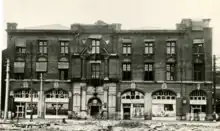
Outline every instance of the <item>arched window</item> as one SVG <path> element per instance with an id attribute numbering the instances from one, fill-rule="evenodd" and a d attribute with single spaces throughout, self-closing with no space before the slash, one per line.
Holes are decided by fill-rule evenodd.
<path id="1" fill-rule="evenodd" d="M 67 91 L 60 89 L 54 89 L 52 90 L 51 90 L 45 93 L 47 99 L 48 98 L 68 98 L 69 95 Z"/>
<path id="2" fill-rule="evenodd" d="M 132 91 L 131 90 L 124 92 L 122 95 L 122 99 L 144 99 L 144 94 L 142 92 L 136 91 Z"/>
<path id="3" fill-rule="evenodd" d="M 170 90 L 159 90 L 157 91 L 152 94 L 152 98 L 155 99 L 161 99 L 165 100 L 169 99 L 174 100 L 176 99 L 176 93 Z"/>
<path id="4" fill-rule="evenodd" d="M 204 91 L 200 90 L 195 90 L 191 92 L 189 96 L 190 96 L 190 100 L 206 100 L 206 93 Z"/>
<path id="5" fill-rule="evenodd" d="M 31 98 L 31 89 L 29 88 L 25 89 L 21 89 L 14 92 L 14 98 Z M 37 98 L 38 96 L 38 94 L 36 90 L 32 90 L 33 98 Z"/>

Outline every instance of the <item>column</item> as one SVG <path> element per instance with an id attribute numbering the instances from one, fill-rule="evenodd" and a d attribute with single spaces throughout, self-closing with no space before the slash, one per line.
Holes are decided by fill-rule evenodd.
<path id="1" fill-rule="evenodd" d="M 108 57 L 106 57 L 105 60 L 104 66 L 105 64 L 104 69 L 104 80 L 109 80 L 108 73 L 109 75 L 108 71 L 109 73 L 108 66 L 109 68 Z"/>
<path id="2" fill-rule="evenodd" d="M 151 120 L 152 118 L 152 98 L 151 93 L 145 93 L 144 102 L 144 106 L 145 112 L 144 110 L 145 116 L 145 120 Z"/>
<path id="3" fill-rule="evenodd" d="M 133 117 L 133 103 L 131 103 L 130 112 L 130 121 Z"/>
<path id="4" fill-rule="evenodd" d="M 123 104 L 120 105 L 121 111 L 121 120 L 123 120 Z"/>
<path id="5" fill-rule="evenodd" d="M 121 108 L 121 92 L 117 92 L 117 94 L 116 98 L 117 96 L 116 101 L 117 105 L 116 106 L 116 111 L 120 116 L 122 111 Z"/>
<path id="6" fill-rule="evenodd" d="M 68 111 L 72 111 L 73 107 L 73 94 L 72 96 L 73 92 L 72 94 L 72 89 L 68 92 L 69 94 L 69 104 L 68 109 L 69 107 Z"/>
<path id="7" fill-rule="evenodd" d="M 183 97 L 179 95 L 179 92 L 176 99 L 176 120 L 181 120 L 183 113 L 183 105 L 182 107 L 183 102 L 182 104 Z"/>
<path id="8" fill-rule="evenodd" d="M 213 119 L 212 114 L 213 113 L 212 110 L 212 91 L 207 91 L 207 102 L 206 106 L 207 112 L 206 110 L 207 115 L 206 113 L 207 117 L 207 120 L 212 120 Z"/>
<path id="9" fill-rule="evenodd" d="M 84 85 L 81 85 L 81 89 L 82 93 L 81 98 L 81 111 L 86 111 L 86 85 L 82 84 Z"/>
<path id="10" fill-rule="evenodd" d="M 104 105 L 104 110 L 107 110 L 108 106 L 108 87 L 106 85 L 104 88 L 104 97 L 103 102 L 105 106 Z"/>
<path id="11" fill-rule="evenodd" d="M 86 61 L 85 57 L 82 57 L 82 75 L 81 79 L 84 80 L 86 79 Z"/>

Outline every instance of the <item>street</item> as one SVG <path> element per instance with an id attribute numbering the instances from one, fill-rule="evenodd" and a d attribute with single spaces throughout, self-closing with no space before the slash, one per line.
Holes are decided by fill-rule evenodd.
<path id="1" fill-rule="evenodd" d="M 63 123 L 62 120 L 47 120 L 37 119 L 32 122 L 29 122 L 29 120 L 20 120 L 17 124 L 16 119 L 14 122 L 10 121 L 5 122 L 4 124 L 2 120 L 1 119 L 0 129 L 1 131 L 12 130 L 23 130 L 27 131 L 31 130 L 42 131 L 220 131 L 220 122 L 212 122 L 180 121 L 168 121 L 164 122 L 160 121 L 143 121 L 145 120 L 140 121 L 124 120 L 123 121 L 113 120 L 66 120 L 66 123 Z"/>

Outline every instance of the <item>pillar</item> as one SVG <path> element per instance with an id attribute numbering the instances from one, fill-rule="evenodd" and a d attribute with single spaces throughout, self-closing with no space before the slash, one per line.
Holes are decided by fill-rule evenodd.
<path id="1" fill-rule="evenodd" d="M 69 107 L 68 105 L 69 111 L 72 111 L 73 107 L 73 93 L 72 88 L 69 92 Z"/>
<path id="2" fill-rule="evenodd" d="M 207 91 L 207 102 L 206 106 L 207 112 L 206 110 L 207 116 L 207 120 L 212 120 L 213 119 L 212 114 L 213 113 L 212 110 L 212 91 Z"/>
<path id="3" fill-rule="evenodd" d="M 81 98 L 81 111 L 86 111 L 86 85 L 81 85 L 81 95 L 82 93 Z"/>
<path id="4" fill-rule="evenodd" d="M 74 85 L 73 83 L 73 90 L 74 88 L 73 93 L 73 111 L 78 112 L 80 111 L 81 104 L 80 106 L 81 98 L 81 88 L 79 83 L 75 83 Z"/>
<path id="5" fill-rule="evenodd" d="M 106 111 L 107 111 L 108 105 L 108 87 L 106 85 L 104 88 L 104 100 L 103 98 L 104 108 L 102 108 Z"/>
<path id="6" fill-rule="evenodd" d="M 85 57 L 82 57 L 82 78 L 80 79 L 85 80 L 86 78 L 86 61 Z"/>
<path id="7" fill-rule="evenodd" d="M 108 58 L 106 56 L 105 61 L 105 62 L 104 66 L 105 64 L 104 69 L 104 80 L 108 80 L 109 78 L 108 73 L 109 75 L 109 69 L 108 71 L 109 67 Z"/>
<path id="8" fill-rule="evenodd" d="M 145 120 L 151 120 L 152 118 L 152 98 L 151 93 L 145 93 L 144 102 L 144 108 L 145 112 L 144 110 L 145 116 Z"/>
<path id="9" fill-rule="evenodd" d="M 183 97 L 182 96 L 178 96 L 176 99 L 176 120 L 181 120 L 182 118 L 183 112 L 183 108 L 182 103 L 183 105 L 182 101 L 183 103 Z"/>

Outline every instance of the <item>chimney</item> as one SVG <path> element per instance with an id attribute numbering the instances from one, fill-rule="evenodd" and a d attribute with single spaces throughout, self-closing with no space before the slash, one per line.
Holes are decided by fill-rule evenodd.
<path id="1" fill-rule="evenodd" d="M 71 30 L 75 31 L 79 31 L 80 27 L 80 24 L 78 23 L 74 23 L 76 24 L 71 24 Z"/>
<path id="2" fill-rule="evenodd" d="M 17 23 L 7 23 L 7 29 L 10 30 L 15 30 L 17 27 Z"/>
<path id="3" fill-rule="evenodd" d="M 203 23 L 203 27 L 206 27 L 204 28 L 209 27 L 209 22 L 210 24 L 211 19 L 202 19 Z"/>

